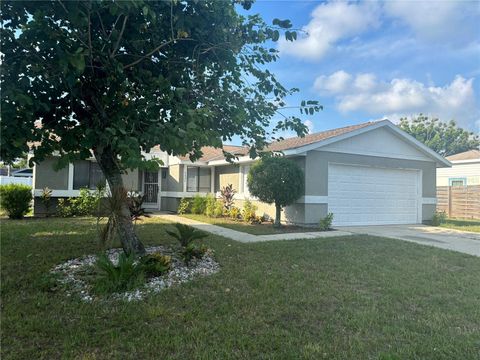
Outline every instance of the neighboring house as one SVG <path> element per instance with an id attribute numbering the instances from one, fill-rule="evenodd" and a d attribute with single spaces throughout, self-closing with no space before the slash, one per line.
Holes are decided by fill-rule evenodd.
<path id="1" fill-rule="evenodd" d="M 299 164 L 305 173 L 305 195 L 282 213 L 282 222 L 310 225 L 315 224 L 329 212 L 334 212 L 334 225 L 365 225 L 421 223 L 430 220 L 435 211 L 436 195 L 436 167 L 450 167 L 449 162 L 387 120 L 371 122 L 278 141 L 271 144 L 267 150 L 280 152 Z M 216 193 L 225 185 L 232 184 L 236 191 L 236 205 L 240 207 L 245 199 L 251 199 L 259 208 L 256 213 L 274 215 L 274 207 L 251 198 L 246 181 L 247 175 L 253 160 L 248 157 L 246 148 L 237 146 L 224 146 L 225 150 L 239 156 L 233 165 L 224 159 L 221 149 L 203 148 L 203 158 L 193 163 L 186 157 L 169 156 L 155 147 L 148 155 L 160 158 L 165 165 L 157 172 L 132 171 L 124 175 L 125 186 L 129 189 L 145 192 L 146 196 L 146 207 L 159 210 L 176 211 L 180 198 Z M 104 181 L 97 164 L 92 161 L 79 161 L 58 172 L 53 171 L 54 158 L 35 166 L 34 173 L 35 212 L 41 214 L 42 208 L 38 198 L 43 187 L 47 186 L 52 189 L 54 197 L 76 196 L 81 187 L 94 187 L 99 180 Z"/>
<path id="2" fill-rule="evenodd" d="M 0 185 L 12 184 L 20 184 L 25 185 L 32 186 L 33 168 L 25 168 L 23 169 L 0 169 Z M 10 176 L 7 174 L 10 173 Z"/>
<path id="3" fill-rule="evenodd" d="M 471 150 L 446 157 L 452 164 L 451 168 L 438 169 L 437 173 L 437 186 L 457 186 L 480 185 L 480 150 Z"/>

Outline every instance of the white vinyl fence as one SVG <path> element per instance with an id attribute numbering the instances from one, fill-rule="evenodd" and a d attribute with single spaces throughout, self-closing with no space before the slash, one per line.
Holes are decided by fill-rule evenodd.
<path id="1" fill-rule="evenodd" d="M 31 186 L 33 181 L 32 177 L 23 177 L 5 176 L 0 176 L 0 185 L 12 184 L 21 184 Z"/>

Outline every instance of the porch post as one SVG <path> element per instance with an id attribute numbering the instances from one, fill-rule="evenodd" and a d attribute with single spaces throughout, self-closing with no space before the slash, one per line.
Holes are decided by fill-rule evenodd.
<path id="1" fill-rule="evenodd" d="M 73 163 L 69 163 L 68 170 L 68 190 L 71 191 L 73 190 L 74 172 L 74 167 Z"/>
<path id="2" fill-rule="evenodd" d="M 215 168 L 213 165 L 211 168 L 211 193 L 215 195 Z"/>

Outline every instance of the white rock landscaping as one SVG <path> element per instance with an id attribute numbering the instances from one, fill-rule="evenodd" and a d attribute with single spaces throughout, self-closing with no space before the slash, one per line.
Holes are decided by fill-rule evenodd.
<path id="1" fill-rule="evenodd" d="M 126 292 L 113 294 L 107 297 L 98 295 L 92 293 L 92 285 L 85 280 L 85 275 L 94 269 L 97 259 L 97 255 L 89 255 L 79 258 L 72 259 L 65 262 L 54 267 L 51 272 L 54 276 L 58 277 L 58 282 L 65 287 L 66 296 L 79 296 L 82 301 L 89 302 L 105 299 L 136 301 L 142 300 L 146 295 L 159 292 L 172 286 L 190 281 L 199 276 L 206 276 L 214 274 L 219 271 L 219 264 L 213 259 L 213 253 L 209 251 L 200 259 L 193 259 L 187 266 L 179 256 L 176 249 L 164 246 L 155 246 L 146 249 L 146 253 L 149 254 L 158 252 L 162 254 L 171 256 L 171 270 L 167 273 L 161 276 L 146 279 L 145 283 L 142 287 L 135 290 Z M 124 251 L 120 248 L 107 250 L 107 255 L 114 264 L 118 262 L 119 254 Z"/>

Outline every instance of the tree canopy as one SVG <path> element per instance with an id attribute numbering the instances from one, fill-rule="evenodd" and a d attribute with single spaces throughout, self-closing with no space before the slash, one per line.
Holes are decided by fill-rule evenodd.
<path id="1" fill-rule="evenodd" d="M 185 0 L 157 1 L 128 0 L 122 1 L 107 0 L 53 1 L 2 1 L 2 19 L 1 46 L 2 50 L 1 97 L 1 159 L 11 161 L 29 149 L 27 143 L 33 144 L 33 161 L 38 162 L 55 152 L 60 156 L 60 167 L 76 159 L 85 159 L 94 154 L 111 187 L 122 186 L 121 172 L 128 168 L 155 165 L 144 159 L 142 151 L 147 152 L 158 144 L 162 150 L 174 155 L 189 154 L 192 161 L 201 157 L 201 146 L 222 147 L 222 142 L 239 136 L 243 145 L 249 146 L 252 156 L 279 132 L 290 128 L 300 135 L 306 134 L 306 128 L 297 116 L 284 117 L 271 128 L 271 120 L 285 104 L 285 98 L 297 90 L 284 88 L 267 66 L 278 59 L 278 51 L 271 45 L 283 36 L 290 41 L 297 39 L 290 20 L 275 19 L 268 26 L 259 15 L 240 15 L 239 7 L 249 11 L 252 1 Z M 316 100 L 299 103 L 301 111 L 311 113 L 321 109 Z M 133 237 L 128 229 L 120 233 Z"/>
<path id="2" fill-rule="evenodd" d="M 276 156 L 267 156 L 252 166 L 247 177 L 247 181 L 250 193 L 262 201 L 271 204 L 275 204 L 276 210 L 275 225 L 280 227 L 280 212 L 283 207 L 290 205 L 304 194 L 305 179 L 303 171 L 297 163 L 287 158 Z"/>
<path id="3" fill-rule="evenodd" d="M 457 126 L 456 122 L 452 120 L 447 123 L 441 121 L 437 118 L 431 118 L 421 114 L 411 119 L 403 118 L 400 121 L 399 127 L 423 143 L 442 156 L 448 156 L 470 150 L 479 148 L 480 144 L 480 140 L 479 136 Z"/>

